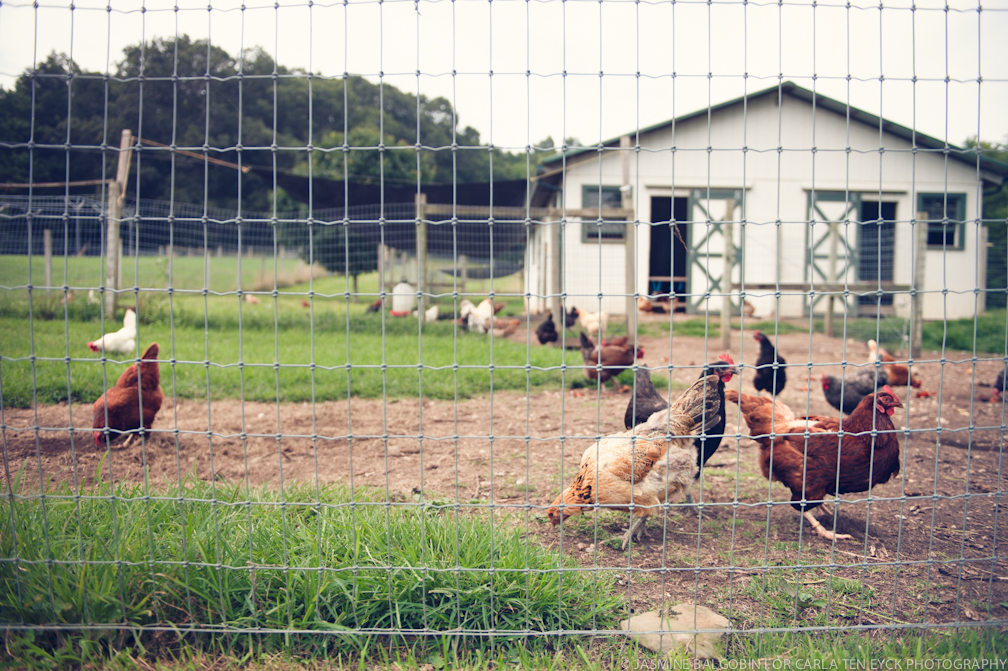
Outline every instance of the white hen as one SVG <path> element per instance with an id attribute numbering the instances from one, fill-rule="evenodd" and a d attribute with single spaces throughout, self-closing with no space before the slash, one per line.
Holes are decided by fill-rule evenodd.
<path id="1" fill-rule="evenodd" d="M 440 313 L 438 305 L 435 305 L 425 310 L 425 314 L 424 319 L 425 323 L 433 323 L 437 321 Z M 418 310 L 413 310 L 413 316 L 418 316 Z"/>
<path id="2" fill-rule="evenodd" d="M 127 309 L 124 317 L 123 328 L 113 333 L 108 333 L 98 340 L 86 343 L 93 352 L 99 352 L 103 349 L 107 352 L 114 352 L 126 354 L 133 352 L 136 346 L 136 316 L 133 310 Z"/>

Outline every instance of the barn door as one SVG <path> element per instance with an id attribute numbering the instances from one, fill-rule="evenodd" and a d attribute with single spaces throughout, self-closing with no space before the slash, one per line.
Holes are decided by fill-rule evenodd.
<path id="1" fill-rule="evenodd" d="M 817 191 L 808 195 L 808 225 L 806 229 L 806 265 L 805 282 L 817 285 L 832 282 L 839 283 L 857 281 L 857 242 L 860 217 L 860 193 Z M 810 302 L 807 293 L 805 299 L 805 310 L 825 309 L 825 303 L 820 303 L 827 296 L 817 291 L 814 299 Z M 841 296 L 835 302 L 835 311 L 841 313 L 845 310 Z M 852 296 L 848 308 L 853 308 L 855 304 Z"/>
<path id="2" fill-rule="evenodd" d="M 710 309 L 721 310 L 720 295 L 730 288 L 731 281 L 738 282 L 741 278 L 739 261 L 744 257 L 743 239 L 741 232 L 741 221 L 744 214 L 743 190 L 716 190 L 696 189 L 691 192 L 689 207 L 690 214 L 687 275 L 689 279 L 687 307 L 688 313 L 708 310 L 708 298 L 717 295 Z M 733 222 L 733 236 L 736 261 L 730 281 L 726 282 L 724 276 L 724 225 L 727 220 Z M 733 302 L 733 311 L 739 311 L 740 307 L 736 298 Z"/>

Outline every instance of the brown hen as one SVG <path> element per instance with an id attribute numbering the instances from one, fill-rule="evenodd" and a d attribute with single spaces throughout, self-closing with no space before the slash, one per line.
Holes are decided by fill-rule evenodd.
<path id="1" fill-rule="evenodd" d="M 812 514 L 810 510 L 823 504 L 824 495 L 863 492 L 887 481 L 900 470 L 899 445 L 891 419 L 894 409 L 903 407 L 891 388 L 887 384 L 876 393 L 865 396 L 850 415 L 843 420 L 844 437 L 840 437 L 841 422 L 839 418 L 818 416 L 798 417 L 780 400 L 743 394 L 733 390 L 725 390 L 726 399 L 739 405 L 751 435 L 760 445 L 760 466 L 764 476 L 781 482 L 792 491 L 792 506 L 804 515 L 819 535 L 832 540 L 851 539 L 850 535 L 839 535 L 826 530 Z M 878 432 L 874 440 L 871 435 L 873 429 Z"/>
<path id="2" fill-rule="evenodd" d="M 142 400 L 142 425 L 147 431 L 151 429 L 156 415 L 161 407 L 164 396 L 159 384 L 160 378 L 158 359 L 159 347 L 157 343 L 152 343 L 141 357 L 138 382 L 137 364 L 132 365 L 121 374 L 115 386 L 107 390 L 93 405 L 93 429 L 96 448 L 101 449 L 106 425 L 109 430 L 109 445 L 123 433 L 138 430 L 141 426 L 141 398 Z"/>
<path id="3" fill-rule="evenodd" d="M 585 368 L 585 374 L 591 381 L 598 379 L 603 388 L 606 382 L 620 374 L 624 370 L 633 366 L 635 360 L 643 355 L 643 349 L 639 348 L 635 349 L 632 344 L 612 344 L 599 347 L 582 331 L 580 337 L 580 348 Z M 614 391 L 628 391 L 629 387 L 623 388 L 614 380 Z M 600 362 L 602 370 L 597 370 Z"/>

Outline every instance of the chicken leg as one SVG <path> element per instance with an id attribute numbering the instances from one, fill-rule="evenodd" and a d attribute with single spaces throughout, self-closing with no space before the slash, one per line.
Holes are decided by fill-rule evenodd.
<path id="1" fill-rule="evenodd" d="M 829 540 L 853 540 L 852 535 L 840 534 L 826 530 L 821 524 L 813 515 L 811 511 L 805 511 L 804 516 L 810 523 L 815 531 L 821 536 Z"/>
<path id="2" fill-rule="evenodd" d="M 638 542 L 647 536 L 647 533 L 645 525 L 647 517 L 643 516 L 632 521 L 631 525 L 627 532 L 623 537 L 623 541 L 621 550 L 625 550 L 631 538 Z"/>

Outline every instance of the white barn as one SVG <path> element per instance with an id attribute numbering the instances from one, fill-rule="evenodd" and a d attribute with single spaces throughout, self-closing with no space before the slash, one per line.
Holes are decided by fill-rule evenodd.
<path id="1" fill-rule="evenodd" d="M 722 291 L 723 222 L 731 219 L 734 244 L 733 292 L 737 310 L 742 286 L 757 315 L 801 316 L 826 309 L 820 294 L 810 301 L 806 286 L 841 283 L 862 294 L 871 283 L 871 296 L 849 295 L 847 308 L 877 313 L 877 289 L 883 289 L 881 310 L 909 317 L 913 262 L 911 221 L 921 212 L 928 218 L 924 319 L 966 318 L 983 309 L 986 278 L 986 232 L 981 225 L 983 189 L 1002 183 L 1008 167 L 789 83 L 771 88 L 638 131 L 634 136 L 614 139 L 592 147 L 577 147 L 547 159 L 530 198 L 533 206 L 548 207 L 561 232 L 553 238 L 550 224 L 532 229 L 526 260 L 530 312 L 550 309 L 550 294 L 566 293 L 566 304 L 625 314 L 628 294 L 654 295 L 671 292 L 688 311 L 720 310 Z M 633 222 L 634 286 L 628 286 L 625 224 L 618 219 L 620 206 Z M 553 273 L 555 241 L 559 241 L 560 273 Z M 834 309 L 839 313 L 845 308 L 838 298 Z M 610 209 L 600 221 L 598 208 Z"/>

